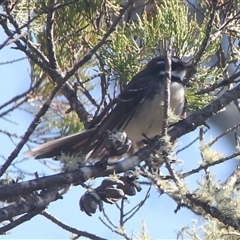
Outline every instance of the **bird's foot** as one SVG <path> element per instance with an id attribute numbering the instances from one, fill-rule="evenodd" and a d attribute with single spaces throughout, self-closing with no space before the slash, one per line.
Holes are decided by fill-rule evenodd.
<path id="1" fill-rule="evenodd" d="M 127 138 L 127 136 L 126 132 L 121 132 L 117 131 L 113 130 L 115 131 L 107 131 L 105 137 L 104 142 L 104 146 L 108 152 L 109 153 L 109 157 L 117 156 L 121 156 L 125 153 L 130 149 L 132 143 L 130 139 Z"/>
<path id="2" fill-rule="evenodd" d="M 161 137 L 160 135 L 156 135 L 155 137 L 151 138 L 149 138 L 146 134 L 142 134 L 144 138 L 142 141 L 143 143 L 147 145 L 148 144 L 154 143 L 154 142 L 159 140 Z"/>
<path id="3" fill-rule="evenodd" d="M 94 166 L 95 166 L 101 170 L 106 170 L 108 165 L 108 160 L 109 156 L 107 153 L 102 159 L 94 164 Z"/>

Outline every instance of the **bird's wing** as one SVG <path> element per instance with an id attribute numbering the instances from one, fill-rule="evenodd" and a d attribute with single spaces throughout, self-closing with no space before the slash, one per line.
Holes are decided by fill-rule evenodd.
<path id="1" fill-rule="evenodd" d="M 59 156 L 63 153 L 75 154 L 80 152 L 87 155 L 90 151 L 95 157 L 99 153 L 103 154 L 103 143 L 106 130 L 116 130 L 123 131 L 141 104 L 143 104 L 144 100 L 153 94 L 156 89 L 156 84 L 159 80 L 159 76 L 151 74 L 145 69 L 136 75 L 119 96 L 111 101 L 99 116 L 95 122 L 95 124 L 92 124 L 89 129 L 82 131 L 78 133 L 61 138 L 48 142 L 36 147 L 25 153 L 25 157 L 35 157 L 36 159 L 45 158 L 49 158 Z M 154 84 L 149 84 L 150 81 Z"/>
<path id="2" fill-rule="evenodd" d="M 97 126 L 92 136 L 91 136 L 86 144 L 86 153 L 93 149 L 96 151 L 100 148 L 102 148 L 103 138 L 104 140 L 104 135 L 107 130 L 115 130 L 124 131 L 127 125 L 134 115 L 139 107 L 143 104 L 145 99 L 152 96 L 156 89 L 157 81 L 159 77 L 158 76 L 154 76 L 142 74 L 140 75 L 136 75 L 132 82 L 128 85 L 126 87 L 120 95 L 114 100 L 115 102 L 110 109 L 106 116 L 102 119 L 101 123 Z M 154 84 L 149 84 L 150 81 Z M 138 77 L 138 79 L 135 78 Z"/>

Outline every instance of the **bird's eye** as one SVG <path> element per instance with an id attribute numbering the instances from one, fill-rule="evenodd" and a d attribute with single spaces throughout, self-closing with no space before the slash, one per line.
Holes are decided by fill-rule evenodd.
<path id="1" fill-rule="evenodd" d="M 183 62 L 178 60 L 178 62 L 176 62 L 172 61 L 172 68 L 173 70 L 184 69 L 184 67 Z"/>

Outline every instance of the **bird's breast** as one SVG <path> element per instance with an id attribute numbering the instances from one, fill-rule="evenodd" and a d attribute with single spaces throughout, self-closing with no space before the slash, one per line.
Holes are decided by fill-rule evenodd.
<path id="1" fill-rule="evenodd" d="M 151 138 L 161 133 L 162 128 L 163 124 L 163 117 L 164 95 L 164 90 L 160 85 L 159 91 L 156 91 L 154 95 L 148 97 L 139 105 L 137 110 L 133 117 L 128 124 L 125 129 L 127 133 L 129 138 L 135 141 L 140 141 L 144 138 L 143 135 L 144 133 L 147 137 Z M 183 111 L 185 99 L 184 88 L 182 84 L 176 82 L 172 82 L 170 86 L 170 106 L 172 111 L 177 115 L 181 115 Z"/>

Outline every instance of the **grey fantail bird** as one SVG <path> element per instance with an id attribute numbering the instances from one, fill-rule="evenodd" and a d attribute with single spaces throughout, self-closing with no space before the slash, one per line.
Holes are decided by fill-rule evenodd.
<path id="1" fill-rule="evenodd" d="M 161 134 L 163 121 L 164 84 L 166 73 L 166 56 L 158 56 L 149 61 L 145 68 L 135 75 L 119 95 L 106 106 L 96 119 L 94 119 L 89 128 L 78 133 L 53 140 L 36 147 L 25 153 L 25 157 L 35 157 L 36 159 L 58 157 L 63 153 L 73 155 L 81 154 L 86 155 L 87 160 L 91 162 L 99 161 L 103 157 L 106 152 L 103 143 L 106 132 L 115 130 L 121 132 L 125 132 L 132 143 L 131 150 L 127 153 L 131 153 L 143 146 L 143 142 L 144 136 L 151 138 L 157 135 Z M 173 55 L 171 65 L 170 101 L 169 103 L 171 111 L 178 116 L 182 116 L 185 108 L 186 101 L 183 80 L 188 70 L 193 70 L 192 65 L 186 63 Z"/>

